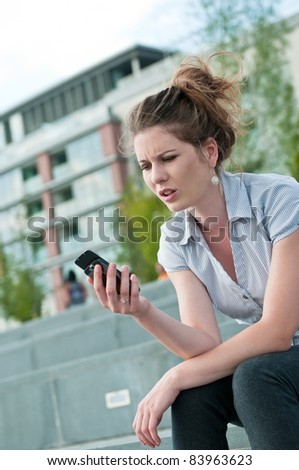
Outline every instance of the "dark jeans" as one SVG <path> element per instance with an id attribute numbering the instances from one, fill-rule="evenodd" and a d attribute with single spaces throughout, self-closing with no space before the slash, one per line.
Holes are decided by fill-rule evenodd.
<path id="1" fill-rule="evenodd" d="M 172 406 L 172 425 L 173 449 L 198 450 L 223 450 L 228 449 L 226 434 L 228 423 L 243 425 L 247 433 L 252 449 L 277 450 L 299 450 L 299 345 L 292 347 L 289 351 L 266 354 L 247 360 L 240 364 L 233 375 L 209 384 L 181 392 Z"/>

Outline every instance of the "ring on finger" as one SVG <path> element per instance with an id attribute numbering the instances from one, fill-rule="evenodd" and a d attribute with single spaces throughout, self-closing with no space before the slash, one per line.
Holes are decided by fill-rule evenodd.
<path id="1" fill-rule="evenodd" d="M 128 302 L 129 300 L 129 298 L 123 299 L 124 298 L 120 298 L 120 302 L 124 304 Z"/>

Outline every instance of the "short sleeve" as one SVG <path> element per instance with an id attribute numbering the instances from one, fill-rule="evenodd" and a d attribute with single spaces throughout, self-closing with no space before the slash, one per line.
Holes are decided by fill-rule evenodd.
<path id="1" fill-rule="evenodd" d="M 264 203 L 264 214 L 266 218 L 266 222 L 265 227 L 273 244 L 293 233 L 299 226 L 299 183 L 294 178 L 285 176 L 281 178 L 266 191 L 266 195 Z"/>
<path id="2" fill-rule="evenodd" d="M 173 272 L 185 270 L 190 270 L 187 264 L 180 245 L 179 242 L 173 240 L 173 238 L 169 236 L 169 229 L 167 228 L 167 224 L 163 224 L 161 228 L 161 232 L 160 243 L 158 254 L 158 259 L 159 263 L 163 266 L 166 272 Z"/>

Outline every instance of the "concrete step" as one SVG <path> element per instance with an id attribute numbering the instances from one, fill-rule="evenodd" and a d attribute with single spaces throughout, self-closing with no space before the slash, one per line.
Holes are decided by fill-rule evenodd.
<path id="1" fill-rule="evenodd" d="M 54 449 L 124 438 L 129 435 L 138 403 L 165 372 L 180 360 L 170 353 L 130 318 L 122 315 L 114 315 L 101 308 L 97 302 L 92 306 L 85 306 L 55 317 L 28 322 L 17 329 L 0 335 L 0 449 Z M 173 287 L 167 280 L 142 287 L 144 292 L 157 306 L 178 319 L 178 306 Z M 234 333 L 240 328 L 234 321 L 217 313 L 224 338 Z M 170 417 L 168 411 L 164 416 L 160 427 L 162 431 L 170 427 Z M 168 446 L 170 441 L 166 439 L 163 445 Z"/>
<path id="2" fill-rule="evenodd" d="M 161 439 L 161 443 L 159 447 L 152 449 L 146 446 L 143 446 L 133 434 L 116 438 L 82 444 L 79 446 L 70 446 L 65 449 L 74 449 L 109 450 L 172 450 L 172 445 L 171 428 L 159 430 L 159 435 Z M 230 450 L 231 449 L 250 449 L 250 446 L 247 435 L 244 429 L 231 424 L 228 424 L 227 437 Z"/>
<path id="3" fill-rule="evenodd" d="M 0 347 L 5 344 L 10 344 L 15 341 L 19 341 L 24 340 L 42 335 L 46 332 L 48 333 L 52 332 L 55 333 L 63 329 L 73 325 L 97 318 L 109 315 L 107 310 L 101 307 L 98 301 L 94 299 L 83 305 L 77 306 L 51 317 L 44 317 L 23 323 L 18 327 L 0 333 Z M 144 295 L 156 305 L 163 307 L 164 304 L 167 309 L 167 306 L 170 303 L 171 312 L 177 311 L 177 305 L 175 291 L 170 281 L 166 280 L 162 282 L 157 281 L 142 285 L 141 288 L 142 294 Z"/>
<path id="4" fill-rule="evenodd" d="M 153 337 L 138 325 L 132 318 L 119 315 L 113 315 L 109 314 L 104 317 L 97 317 L 65 326 L 58 330 L 42 331 L 38 336 L 3 344 L 0 348 L 0 380 L 9 377 L 44 369 L 65 363 L 124 348 L 134 345 L 152 341 Z M 219 323 L 223 339 L 227 339 L 241 329 L 234 321 Z"/>
<path id="5" fill-rule="evenodd" d="M 72 314 L 68 313 L 68 322 L 62 321 L 60 328 L 52 328 L 48 330 L 45 323 L 45 328 L 33 329 L 34 334 L 21 337 L 11 337 L 11 341 L 0 344 L 0 379 L 43 369 L 83 358 L 100 354 L 153 340 L 152 336 L 143 329 L 129 316 L 106 313 L 101 316 L 96 313 L 79 321 L 72 322 Z M 175 316 L 177 316 L 175 300 L 172 295 L 156 303 L 162 308 Z M 32 329 L 26 332 L 32 334 Z M 20 332 L 24 328 L 20 326 Z"/>
<path id="6" fill-rule="evenodd" d="M 0 379 L 43 369 L 61 364 L 142 343 L 152 341 L 152 336 L 140 327 L 131 317 L 127 316 L 114 314 L 100 307 L 97 301 L 96 304 L 89 307 L 84 306 L 74 312 L 68 312 L 52 318 L 38 320 L 26 323 L 16 330 L 0 335 Z M 146 285 L 147 292 L 152 299 L 156 295 L 154 302 L 156 306 L 175 318 L 179 318 L 177 299 L 173 287 L 167 281 Z M 241 327 L 233 320 L 217 312 L 218 319 L 223 339 L 227 338 L 239 331 Z"/>
<path id="7" fill-rule="evenodd" d="M 82 359 L 42 370 L 0 380 L 0 450 L 29 449 L 53 449 L 123 436 L 132 433 L 132 424 L 138 404 L 163 374 L 178 362 L 177 358 L 156 342 L 152 341 L 99 355 Z M 161 424 L 161 429 L 169 427 L 169 414 L 166 412 Z"/>
<path id="8" fill-rule="evenodd" d="M 141 448 L 135 437 L 132 436 L 132 424 L 138 404 L 163 374 L 180 361 L 163 347 L 154 341 L 75 361 L 43 370 L 0 381 L 0 450 L 48 449 L 77 448 L 93 448 L 130 449 Z M 241 428 L 234 428 L 229 430 L 233 435 L 232 448 L 245 448 L 244 435 Z M 162 434 L 170 427 L 170 410 L 166 411 L 159 427 Z M 164 433 L 161 449 L 171 448 L 170 436 Z"/>

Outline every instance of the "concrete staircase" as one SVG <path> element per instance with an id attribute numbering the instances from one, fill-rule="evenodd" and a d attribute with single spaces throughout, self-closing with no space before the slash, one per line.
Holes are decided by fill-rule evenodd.
<path id="1" fill-rule="evenodd" d="M 31 321 L 18 328 L 0 334 L 0 449 L 131 449 L 145 449 L 137 441 L 132 432 L 132 423 L 138 403 L 164 373 L 180 360 L 170 353 L 130 318 L 112 314 L 95 302 L 71 310 L 54 317 Z M 173 287 L 169 281 L 159 281 L 142 286 L 142 293 L 156 305 L 178 319 L 178 308 Z M 248 448 L 249 444 L 243 430 L 232 426 L 227 430 L 231 448 Z M 161 449 L 171 449 L 170 415 L 167 411 L 160 426 L 162 439 Z M 218 313 L 224 340 L 240 328 L 236 323 Z"/>

